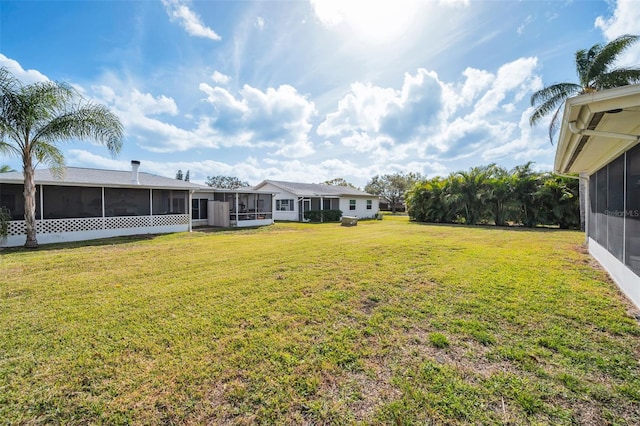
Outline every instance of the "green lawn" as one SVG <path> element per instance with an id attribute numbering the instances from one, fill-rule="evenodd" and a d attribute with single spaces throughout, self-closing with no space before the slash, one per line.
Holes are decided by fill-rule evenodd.
<path id="1" fill-rule="evenodd" d="M 129 424 L 467 424 L 640 424 L 640 327 L 632 315 L 632 307 L 584 251 L 581 232 L 426 225 L 409 222 L 406 217 L 387 217 L 381 221 L 360 222 L 357 227 L 284 223 L 260 229 L 116 239 L 90 243 L 42 247 L 39 251 L 3 250 L 0 259 L 0 423 Z"/>

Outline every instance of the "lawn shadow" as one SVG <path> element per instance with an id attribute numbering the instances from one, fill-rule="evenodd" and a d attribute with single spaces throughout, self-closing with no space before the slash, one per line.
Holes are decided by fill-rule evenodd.
<path id="1" fill-rule="evenodd" d="M 91 240 L 87 240 L 71 242 L 65 242 L 46 244 L 42 244 L 35 248 L 27 248 L 23 246 L 11 247 L 0 247 L 0 254 L 14 253 L 19 252 L 45 251 L 50 250 L 68 249 L 84 247 L 109 246 L 132 243 L 133 242 L 152 240 L 159 236 L 169 234 L 135 234 L 137 235 L 121 236 Z"/>

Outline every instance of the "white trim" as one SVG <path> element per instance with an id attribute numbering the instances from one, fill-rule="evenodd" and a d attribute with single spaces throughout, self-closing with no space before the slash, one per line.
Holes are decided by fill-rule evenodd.
<path id="1" fill-rule="evenodd" d="M 600 263 L 620 289 L 635 306 L 640 308 L 640 277 L 637 275 L 623 263 L 593 239 L 589 237 L 589 253 Z"/>

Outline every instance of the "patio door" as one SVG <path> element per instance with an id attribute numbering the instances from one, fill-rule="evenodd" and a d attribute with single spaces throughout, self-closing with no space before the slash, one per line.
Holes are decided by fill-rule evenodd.
<path id="1" fill-rule="evenodd" d="M 299 216 L 299 221 L 303 222 L 304 221 L 308 221 L 308 220 L 304 218 L 304 213 L 311 210 L 311 199 L 305 198 L 300 201 Z"/>

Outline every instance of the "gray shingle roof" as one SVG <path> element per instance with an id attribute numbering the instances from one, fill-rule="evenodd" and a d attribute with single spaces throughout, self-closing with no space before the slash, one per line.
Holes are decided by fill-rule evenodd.
<path id="1" fill-rule="evenodd" d="M 131 182 L 132 176 L 132 171 L 120 171 L 70 167 L 65 167 L 63 178 L 57 178 L 52 174 L 50 169 L 36 169 L 35 174 L 35 184 L 65 185 L 92 186 L 127 187 L 138 187 L 172 189 L 198 189 L 200 185 L 175 179 L 168 178 L 141 172 L 138 173 L 139 186 Z M 10 172 L 0 174 L 0 182 L 5 183 L 23 183 L 23 172 Z"/>
<path id="2" fill-rule="evenodd" d="M 259 187 L 265 184 L 270 184 L 298 196 L 346 196 L 350 195 L 355 196 L 361 196 L 378 197 L 376 196 L 357 189 L 345 186 L 338 186 L 319 184 L 313 184 L 270 180 L 266 180 L 256 187 Z"/>

